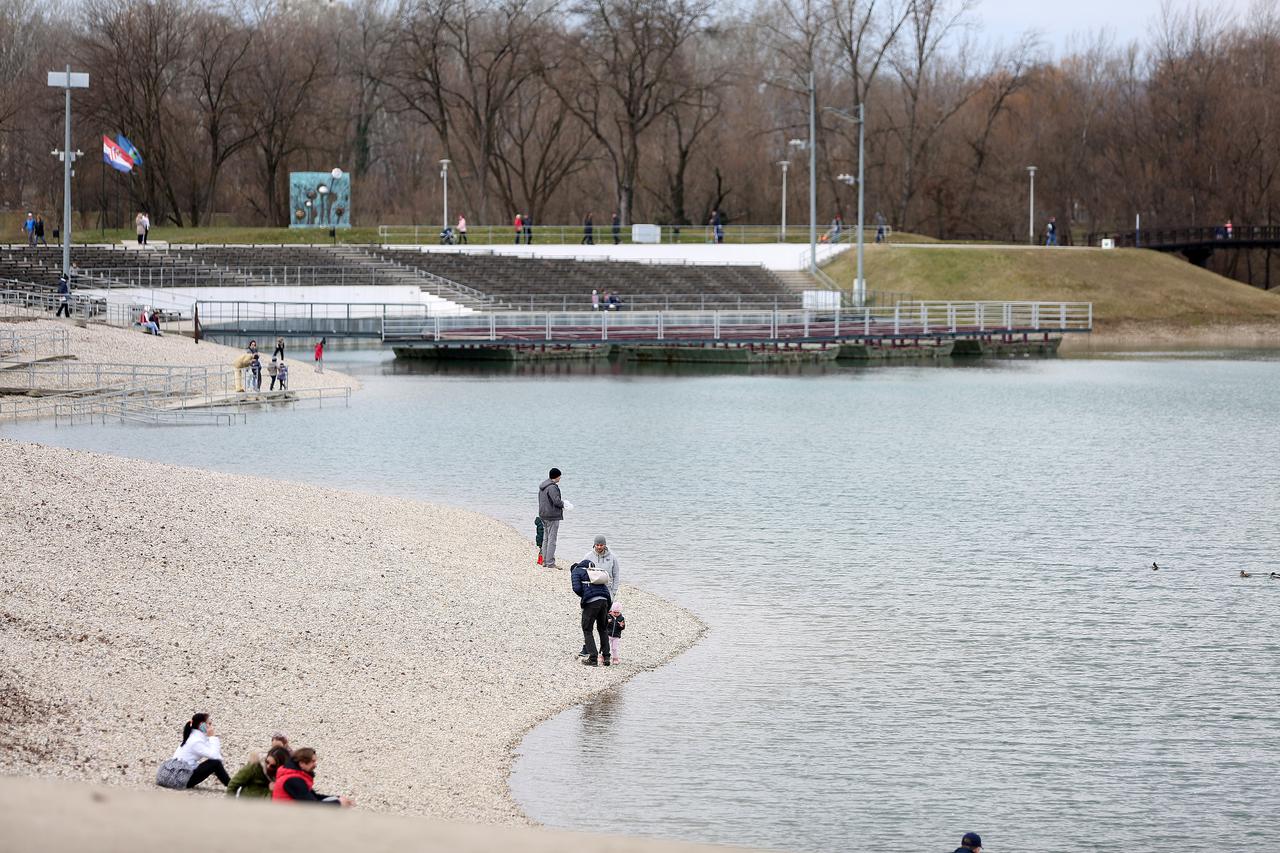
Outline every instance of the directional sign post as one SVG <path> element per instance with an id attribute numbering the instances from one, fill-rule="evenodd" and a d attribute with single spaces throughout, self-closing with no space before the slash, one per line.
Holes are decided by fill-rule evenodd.
<path id="1" fill-rule="evenodd" d="M 73 73 L 68 65 L 64 71 L 48 72 L 48 87 L 65 89 L 65 125 L 64 148 L 60 151 L 55 149 L 52 153 L 60 158 L 64 165 L 64 197 L 62 227 L 63 254 L 62 271 L 70 282 L 70 242 L 72 207 L 71 187 L 72 165 L 78 156 L 82 156 L 83 152 L 71 150 L 71 88 L 89 88 L 89 75 L 85 73 Z"/>

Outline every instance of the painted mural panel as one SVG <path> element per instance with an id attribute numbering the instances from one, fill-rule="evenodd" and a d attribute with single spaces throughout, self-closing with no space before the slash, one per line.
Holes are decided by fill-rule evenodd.
<path id="1" fill-rule="evenodd" d="M 290 172 L 290 228 L 349 228 L 351 224 L 351 184 L 349 174 L 336 169 L 330 172 Z"/>

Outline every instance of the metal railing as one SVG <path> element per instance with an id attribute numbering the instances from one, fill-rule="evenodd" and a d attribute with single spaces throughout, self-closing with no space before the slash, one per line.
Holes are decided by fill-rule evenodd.
<path id="1" fill-rule="evenodd" d="M 584 244 L 587 238 L 584 224 L 533 225 L 527 234 L 522 230 L 518 239 L 514 225 L 486 225 L 468 224 L 466 244 L 462 244 L 456 231 L 456 221 L 450 224 L 454 245 L 526 244 L 531 236 L 533 244 Z M 786 242 L 800 244 L 809 242 L 809 225 L 791 225 L 784 230 L 778 225 L 744 225 L 722 225 L 723 243 L 737 244 Z M 440 225 L 378 225 L 379 240 L 386 244 L 424 245 L 445 243 Z M 660 244 L 699 244 L 716 242 L 712 225 L 660 225 Z M 592 225 L 591 240 L 596 245 L 615 244 L 613 226 L 608 221 Z M 846 222 L 839 235 L 835 236 L 829 222 L 819 224 L 818 235 L 843 241 L 857 230 Z M 616 243 L 633 245 L 631 226 L 619 226 Z M 864 242 L 872 243 L 878 231 L 874 225 L 864 225 Z M 886 226 L 885 240 L 893 232 Z"/>
<path id="2" fill-rule="evenodd" d="M 395 273 L 402 272 L 398 266 L 371 264 L 323 266 L 280 265 L 246 266 L 227 265 L 194 267 L 174 266 L 154 266 L 91 268 L 80 270 L 79 277 L 83 280 L 92 280 L 96 286 L 160 288 L 167 287 L 258 286 L 345 286 L 386 284 L 385 277 L 389 271 Z"/>
<path id="3" fill-rule="evenodd" d="M 688 342 L 692 343 L 729 342 L 749 343 L 817 342 L 864 337 L 916 337 L 1023 333 L 1084 332 L 1092 329 L 1092 303 L 990 302 L 903 302 L 891 308 L 868 307 L 848 310 L 613 312 L 504 312 L 453 317 L 389 318 L 383 323 L 383 342 L 484 343 L 518 345 Z"/>
<path id="4" fill-rule="evenodd" d="M 206 383 L 215 375 L 220 376 L 227 368 L 220 366 L 137 365 L 104 363 L 86 363 L 75 361 L 24 363 L 19 365 L 0 368 L 0 387 L 10 389 L 74 391 L 84 389 L 137 386 L 142 380 L 164 378 L 176 382 L 183 380 Z"/>
<path id="5" fill-rule="evenodd" d="M 38 397 L 0 397 L 0 419 L 11 419 L 53 417 L 56 421 L 62 414 L 95 411 L 93 404 L 98 403 L 114 412 L 137 406 L 155 406 L 155 401 L 182 398 L 210 397 L 229 393 L 234 371 L 229 367 L 209 367 L 201 371 L 197 369 L 186 371 L 180 368 L 164 369 L 157 367 L 153 373 L 139 373 L 136 378 L 125 379 L 123 375 L 107 376 L 101 385 L 63 390 L 59 393 Z"/>
<path id="6" fill-rule="evenodd" d="M 0 366 L 14 362 L 23 363 L 54 357 L 66 357 L 69 353 L 69 335 L 67 329 L 43 329 L 30 331 L 22 330 L 0 330 Z"/>
<path id="7" fill-rule="evenodd" d="M 1229 228 L 1224 223 L 1210 226 L 1187 226 L 1133 229 L 1090 233 L 1087 238 L 1089 246 L 1100 246 L 1103 239 L 1111 239 L 1117 248 L 1153 248 L 1191 246 L 1229 245 L 1233 243 L 1271 243 L 1280 244 L 1280 225 L 1233 225 Z"/>

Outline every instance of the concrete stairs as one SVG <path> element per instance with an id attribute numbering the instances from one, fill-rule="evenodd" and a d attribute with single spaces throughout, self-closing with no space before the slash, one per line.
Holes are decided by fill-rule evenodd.
<path id="1" fill-rule="evenodd" d="M 786 289 L 794 293 L 799 294 L 806 290 L 824 290 L 828 288 L 807 270 L 790 271 L 782 270 L 774 270 L 773 273 Z"/>

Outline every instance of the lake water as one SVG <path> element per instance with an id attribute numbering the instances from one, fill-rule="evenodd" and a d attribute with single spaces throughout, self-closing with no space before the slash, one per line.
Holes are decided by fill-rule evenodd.
<path id="1" fill-rule="evenodd" d="M 454 503 L 490 513 L 532 534 L 536 485 L 552 464 L 564 469 L 563 494 L 577 506 L 561 527 L 561 552 L 575 559 L 596 532 L 607 532 L 629 579 L 696 612 L 711 628 L 705 640 L 673 663 L 538 728 L 523 742 L 511 786 L 530 815 L 551 825 L 815 851 L 952 849 L 966 829 L 980 831 L 991 851 L 1174 850 L 1191 843 L 1234 851 L 1280 850 L 1280 582 L 1266 578 L 1280 567 L 1279 361 L 1275 357 L 1004 361 L 966 367 L 812 368 L 785 375 L 751 371 L 627 372 L 615 366 L 414 370 L 371 354 L 345 355 L 366 384 L 349 409 L 256 413 L 245 426 L 192 428 L 4 426 L 0 434 L 132 456 Z M 580 640 L 566 625 L 566 647 Z"/>

